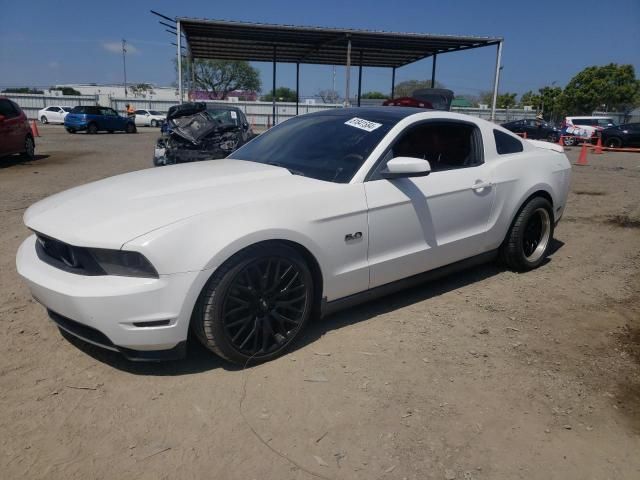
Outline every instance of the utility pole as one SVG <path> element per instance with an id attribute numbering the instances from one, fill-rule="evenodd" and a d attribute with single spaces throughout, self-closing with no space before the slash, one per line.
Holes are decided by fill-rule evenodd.
<path id="1" fill-rule="evenodd" d="M 124 82 L 124 87 L 125 99 L 127 96 L 127 89 L 126 68 L 126 51 L 127 53 L 126 46 L 126 40 L 122 38 L 122 46 L 123 62 Z"/>

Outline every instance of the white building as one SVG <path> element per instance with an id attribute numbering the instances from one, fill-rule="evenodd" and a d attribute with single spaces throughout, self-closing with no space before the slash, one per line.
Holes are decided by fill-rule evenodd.
<path id="1" fill-rule="evenodd" d="M 125 90 L 123 85 L 74 84 L 62 84 L 55 87 L 71 87 L 78 91 L 83 95 L 99 95 L 98 103 L 102 105 L 108 105 L 111 98 L 125 99 Z M 131 85 L 128 85 L 126 98 L 134 99 L 157 100 L 161 100 L 178 101 L 178 90 L 174 87 L 164 87 L 152 86 L 152 91 L 145 94 L 135 96 L 131 90 Z M 45 92 L 48 96 L 49 94 L 56 95 L 61 92 L 53 90 Z"/>

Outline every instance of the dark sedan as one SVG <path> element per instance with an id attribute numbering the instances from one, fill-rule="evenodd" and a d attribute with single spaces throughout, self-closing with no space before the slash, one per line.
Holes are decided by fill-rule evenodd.
<path id="1" fill-rule="evenodd" d="M 628 147 L 640 147 L 640 123 L 631 123 L 610 127 L 601 131 L 602 141 L 602 145 L 613 148 Z"/>
<path id="2" fill-rule="evenodd" d="M 522 134 L 526 133 L 526 139 L 547 140 L 551 142 L 558 142 L 560 135 L 560 131 L 551 125 L 539 119 L 526 119 L 522 120 L 517 120 L 502 124 L 503 127 L 515 133 Z"/>

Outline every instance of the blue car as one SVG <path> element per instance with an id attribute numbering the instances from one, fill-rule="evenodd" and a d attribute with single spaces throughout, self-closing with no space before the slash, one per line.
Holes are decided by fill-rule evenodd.
<path id="1" fill-rule="evenodd" d="M 94 134 L 100 131 L 105 131 L 112 133 L 115 131 L 124 131 L 127 133 L 136 133 L 135 119 L 121 116 L 112 108 L 99 106 L 76 106 L 66 116 L 64 120 L 64 126 L 69 133 L 75 133 L 79 131 L 85 131 L 90 134 Z"/>

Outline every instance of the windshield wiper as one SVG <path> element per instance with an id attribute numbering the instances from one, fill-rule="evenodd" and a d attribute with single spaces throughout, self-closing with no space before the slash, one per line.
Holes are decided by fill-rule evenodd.
<path id="1" fill-rule="evenodd" d="M 281 163 L 277 162 L 265 162 L 265 163 L 270 165 L 287 169 L 291 174 L 296 175 L 302 176 L 306 176 L 303 172 L 295 169 L 293 169 Z"/>

